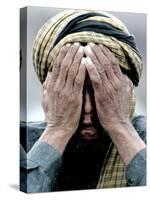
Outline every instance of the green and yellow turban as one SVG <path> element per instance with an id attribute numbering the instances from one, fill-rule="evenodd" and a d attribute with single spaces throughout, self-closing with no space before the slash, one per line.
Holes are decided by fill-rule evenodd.
<path id="1" fill-rule="evenodd" d="M 70 10 L 59 13 L 55 16 L 45 23 L 43 27 L 39 31 L 34 41 L 32 54 L 34 67 L 37 74 L 42 84 L 46 77 L 48 71 L 52 71 L 53 63 L 57 56 L 61 47 L 67 43 L 79 42 L 85 44 L 89 42 L 100 43 L 104 45 L 111 50 L 118 60 L 122 70 L 127 74 L 132 81 L 134 85 L 138 84 L 142 69 L 142 64 L 140 55 L 136 47 L 133 35 L 130 34 L 127 29 L 122 22 L 113 16 L 102 12 L 98 12 L 77 10 Z"/>

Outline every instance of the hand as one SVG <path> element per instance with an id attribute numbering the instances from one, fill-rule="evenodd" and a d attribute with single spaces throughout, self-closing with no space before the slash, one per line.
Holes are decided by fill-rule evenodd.
<path id="1" fill-rule="evenodd" d="M 85 53 L 87 57 L 85 63 L 88 73 L 93 85 L 95 97 L 96 107 L 98 115 L 100 122 L 103 127 L 107 131 L 111 129 L 116 125 L 121 123 L 125 121 L 129 121 L 130 111 L 131 100 L 132 94 L 131 92 L 132 84 L 128 77 L 121 72 L 119 65 L 115 57 L 109 50 L 109 49 L 101 45 L 90 44 L 85 47 Z"/>
<path id="2" fill-rule="evenodd" d="M 45 81 L 43 85 L 43 106 L 47 123 L 48 128 L 51 132 L 56 133 L 60 133 L 60 131 L 66 134 L 70 137 L 74 134 L 78 126 L 79 121 L 81 112 L 82 104 L 82 92 L 84 83 L 85 75 L 86 70 L 82 59 L 84 54 L 83 47 L 79 43 L 75 43 L 75 44 L 63 46 L 58 55 L 54 64 L 52 72 L 49 72 Z"/>
<path id="3" fill-rule="evenodd" d="M 99 45 L 89 44 L 91 45 L 86 46 L 84 51 L 87 57 L 85 61 L 86 68 L 93 85 L 97 112 L 100 122 L 103 127 L 107 132 L 111 138 L 113 142 L 117 148 L 120 155 L 126 165 L 130 162 L 137 153 L 144 148 L 145 148 L 145 144 L 140 137 L 129 120 L 131 99 L 132 93 L 131 94 L 132 85 L 131 81 L 127 77 L 126 75 L 123 75 L 117 62 L 117 59 L 113 55 L 105 46 Z"/>

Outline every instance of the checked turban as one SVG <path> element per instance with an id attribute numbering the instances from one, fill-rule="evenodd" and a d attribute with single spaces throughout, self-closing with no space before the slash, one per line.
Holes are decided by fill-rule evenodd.
<path id="1" fill-rule="evenodd" d="M 59 13 L 55 16 L 45 23 L 43 27 L 39 31 L 36 37 L 33 45 L 32 54 L 33 62 L 35 70 L 42 84 L 46 77 L 48 71 L 52 70 L 53 63 L 57 56 L 62 46 L 67 43 L 79 42 L 83 44 L 90 42 L 96 43 L 100 43 L 109 48 L 111 52 L 115 55 L 118 60 L 121 67 L 122 71 L 126 73 L 132 81 L 135 86 L 137 86 L 141 75 L 142 69 L 142 64 L 141 57 L 136 47 L 133 35 L 130 34 L 127 29 L 122 22 L 115 17 L 111 15 L 102 12 L 98 12 L 77 10 L 70 10 Z"/>
<path id="2" fill-rule="evenodd" d="M 62 46 L 68 43 L 79 42 L 83 45 L 89 42 L 100 43 L 107 47 L 115 56 L 117 58 L 122 71 L 124 73 L 130 78 L 134 86 L 137 86 L 140 78 L 143 67 L 140 54 L 137 49 L 135 43 L 134 36 L 130 34 L 124 24 L 120 20 L 113 16 L 107 13 L 97 11 L 75 10 L 68 10 L 58 14 L 46 22 L 43 26 L 39 31 L 37 35 L 33 44 L 32 55 L 33 62 L 34 68 L 36 72 L 41 83 L 43 83 L 47 75 L 48 71 L 52 71 L 53 64 Z M 133 113 L 135 108 L 135 95 L 133 90 L 132 100 L 131 107 L 131 117 Z"/>

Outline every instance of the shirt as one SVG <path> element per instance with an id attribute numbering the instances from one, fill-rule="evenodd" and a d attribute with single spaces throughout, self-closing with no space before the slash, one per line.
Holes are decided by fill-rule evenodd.
<path id="1" fill-rule="evenodd" d="M 62 162 L 62 155 L 55 149 L 50 145 L 44 142 L 37 141 L 41 134 L 44 130 L 46 126 L 46 123 L 36 122 L 32 123 L 28 123 L 28 127 L 23 121 L 21 124 L 21 133 L 24 134 L 21 138 L 26 138 L 26 131 L 23 130 L 28 130 L 27 145 L 22 142 L 20 149 L 20 190 L 26 192 L 30 193 L 43 192 L 47 192 L 54 191 L 53 187 L 58 175 L 61 168 Z M 127 166 L 126 171 L 127 186 L 141 186 L 146 185 L 146 149 L 142 149 L 141 151 L 137 153 Z M 146 118 L 142 116 L 137 117 L 133 118 L 132 123 L 135 128 L 142 139 L 146 142 Z M 23 147 L 27 146 L 26 153 Z M 26 141 L 25 139 L 21 141 Z"/>

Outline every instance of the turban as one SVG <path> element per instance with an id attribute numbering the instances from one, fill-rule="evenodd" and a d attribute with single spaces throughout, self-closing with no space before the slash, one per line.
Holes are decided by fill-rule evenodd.
<path id="1" fill-rule="evenodd" d="M 137 86 L 141 75 L 142 69 L 142 63 L 140 54 L 137 49 L 135 43 L 134 36 L 130 34 L 124 24 L 120 20 L 113 16 L 106 13 L 96 11 L 96 12 L 91 11 L 73 10 L 69 10 L 60 13 L 55 16 L 45 23 L 43 27 L 39 31 L 36 37 L 34 42 L 32 51 L 33 65 L 41 83 L 43 83 L 46 77 L 48 71 L 52 71 L 53 64 L 58 54 L 61 47 L 67 43 L 79 42 L 83 44 L 90 42 L 96 43 L 100 43 L 107 47 L 115 56 L 118 60 L 121 68 L 123 72 L 127 74 L 132 81 L 135 86 Z"/>
<path id="2" fill-rule="evenodd" d="M 33 44 L 32 55 L 34 68 L 36 72 L 41 83 L 44 82 L 48 72 L 52 70 L 53 64 L 62 46 L 68 43 L 78 42 L 85 46 L 88 42 L 92 42 L 98 44 L 102 44 L 108 48 L 116 57 L 123 73 L 125 73 L 131 80 L 134 86 L 137 86 L 141 75 L 142 69 L 142 62 L 140 54 L 136 47 L 134 35 L 131 35 L 125 26 L 120 20 L 113 16 L 107 13 L 97 11 L 75 10 L 68 10 L 58 14 L 46 22 L 43 26 L 39 31 L 37 35 Z M 119 155 L 115 146 L 111 143 L 107 153 L 100 173 L 100 177 L 96 188 L 115 187 L 122 187 L 126 186 L 125 167 L 123 162 Z M 133 91 L 131 106 L 131 117 L 134 110 L 135 105 L 135 101 L 134 90 Z"/>

